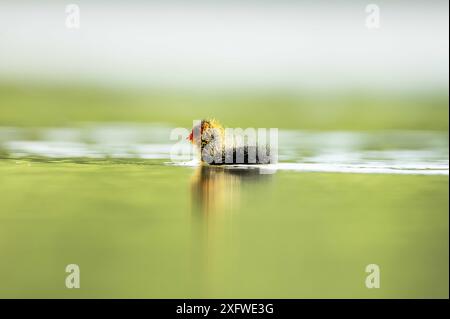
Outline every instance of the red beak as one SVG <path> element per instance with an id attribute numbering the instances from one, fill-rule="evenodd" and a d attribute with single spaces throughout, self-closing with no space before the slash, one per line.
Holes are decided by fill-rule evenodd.
<path id="1" fill-rule="evenodd" d="M 192 142 L 193 140 L 193 132 L 190 133 L 190 134 L 186 139 Z"/>

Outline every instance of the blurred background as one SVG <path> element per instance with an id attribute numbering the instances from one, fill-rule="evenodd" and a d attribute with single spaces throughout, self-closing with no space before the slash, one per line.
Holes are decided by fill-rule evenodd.
<path id="1" fill-rule="evenodd" d="M 448 208 L 448 116 L 449 34 L 448 1 L 350 1 L 199 1 L 1 0 L 0 11 L 0 297 L 43 298 L 365 298 L 448 298 Z M 187 163 L 173 163 L 169 155 L 175 141 L 169 139 L 173 127 L 191 128 L 193 120 L 214 117 L 229 127 L 279 128 L 279 163 L 269 175 L 258 168 L 201 167 Z M 66 264 L 81 266 L 81 289 L 65 288 Z M 381 289 L 366 289 L 367 264 L 379 264 L 381 271 Z"/>
<path id="2" fill-rule="evenodd" d="M 373 13 L 367 1 L 310 1 L 217 1 L 213 3 L 206 1 L 98 1 L 2 1 L 0 16 L 0 126 L 60 126 L 89 121 L 159 122 L 188 127 L 193 119 L 214 116 L 231 126 L 289 128 L 323 130 L 423 129 L 448 131 L 448 1 L 377 1 L 379 22 L 375 28 L 367 21 Z"/>

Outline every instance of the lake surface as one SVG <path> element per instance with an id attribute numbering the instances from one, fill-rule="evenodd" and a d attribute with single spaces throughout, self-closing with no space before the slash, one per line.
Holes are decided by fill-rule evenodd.
<path id="1" fill-rule="evenodd" d="M 449 169 L 448 134 L 417 131 L 367 132 L 333 132 L 279 131 L 279 164 L 253 167 L 242 166 L 212 167 L 198 165 L 192 156 L 170 159 L 170 153 L 175 142 L 169 139 L 171 127 L 164 125 L 134 125 L 123 123 L 104 125 L 94 123 L 76 127 L 39 129 L 10 127 L 0 127 L 0 297 L 82 297 L 193 298 L 211 297 L 258 298 L 448 298 L 449 241 L 448 234 L 448 173 Z M 81 289 L 65 289 L 65 267 L 73 262 L 81 268 Z M 365 266 L 378 264 L 381 272 L 381 289 L 367 289 Z M 187 144 L 180 149 L 192 154 Z"/>

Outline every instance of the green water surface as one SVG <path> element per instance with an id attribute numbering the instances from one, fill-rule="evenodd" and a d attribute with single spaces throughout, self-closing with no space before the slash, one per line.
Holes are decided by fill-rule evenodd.
<path id="1" fill-rule="evenodd" d="M 154 160 L 124 161 L 3 159 L 0 163 L 0 297 L 117 298 L 332 298 L 448 298 L 449 241 L 448 232 L 448 176 L 435 176 L 278 172 L 274 174 L 261 174 L 256 170 L 238 171 L 210 168 L 176 167 Z M 81 272 L 81 289 L 65 288 L 66 264 L 79 264 Z M 367 264 L 376 264 L 380 267 L 381 288 L 368 290 L 365 285 Z"/>

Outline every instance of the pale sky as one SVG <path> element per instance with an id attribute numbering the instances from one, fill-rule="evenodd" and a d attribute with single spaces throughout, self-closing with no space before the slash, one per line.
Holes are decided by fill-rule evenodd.
<path id="1" fill-rule="evenodd" d="M 129 2 L 74 1 L 32 2 L 2 1 L 0 5 L 0 80 L 34 80 L 60 83 L 77 81 L 140 87 L 250 88 L 257 87 L 286 87 L 296 89 L 367 88 L 390 89 L 427 89 L 447 86 L 449 64 L 448 3 L 444 1 L 413 1 L 377 2 L 380 9 L 380 29 L 368 29 L 365 24 L 367 14 L 365 8 L 369 1 L 316 2 L 279 2 L 271 5 L 266 2 L 255 2 L 243 5 L 241 1 L 213 5 L 206 2 L 178 3 L 133 1 Z M 67 3 L 77 3 L 80 9 L 80 29 L 68 29 L 65 25 L 66 16 L 65 7 Z"/>

